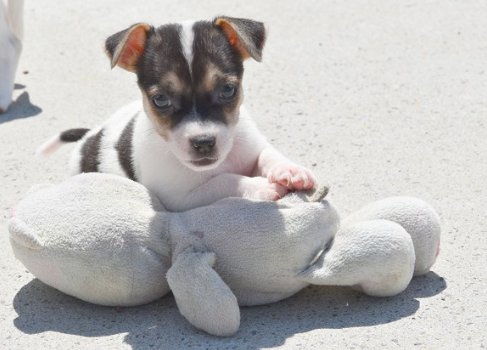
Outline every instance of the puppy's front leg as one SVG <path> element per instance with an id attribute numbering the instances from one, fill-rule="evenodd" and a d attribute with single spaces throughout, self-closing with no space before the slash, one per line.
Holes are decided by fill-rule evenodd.
<path id="1" fill-rule="evenodd" d="M 272 145 L 268 144 L 262 151 L 259 156 L 257 164 L 256 174 L 267 178 L 270 183 L 277 183 L 291 190 L 308 190 L 314 188 L 316 185 L 316 180 L 312 172 L 306 168 L 295 163 L 288 159 L 272 146 Z"/>
<path id="2" fill-rule="evenodd" d="M 252 199 L 256 199 L 273 201 L 281 198 L 288 192 L 287 188 L 277 183 L 270 183 L 265 177 L 249 177 L 236 174 L 224 173 L 211 178 L 210 180 L 194 189 L 184 197 L 179 210 L 186 210 L 192 208 L 208 205 L 213 203 L 221 199 L 231 197 L 240 197 Z"/>

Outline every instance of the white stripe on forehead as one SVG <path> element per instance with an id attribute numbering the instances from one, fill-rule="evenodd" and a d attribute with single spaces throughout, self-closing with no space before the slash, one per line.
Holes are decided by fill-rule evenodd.
<path id="1" fill-rule="evenodd" d="M 194 20 L 188 20 L 181 23 L 182 27 L 181 36 L 181 41 L 183 52 L 183 54 L 187 60 L 190 72 L 191 73 L 191 69 L 193 57 L 193 47 L 194 35 L 193 26 L 195 22 Z"/>

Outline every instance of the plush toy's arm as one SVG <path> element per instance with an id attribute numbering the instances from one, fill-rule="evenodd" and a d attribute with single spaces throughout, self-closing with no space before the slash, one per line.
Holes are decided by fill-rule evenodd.
<path id="1" fill-rule="evenodd" d="M 181 314 L 194 326 L 211 334 L 221 336 L 228 336 L 237 332 L 240 322 L 240 312 L 237 300 L 233 293 L 212 267 L 216 261 L 215 254 L 202 248 L 191 245 L 179 253 L 167 274 L 167 279 Z"/>
<path id="2" fill-rule="evenodd" d="M 440 222 L 438 215 L 432 207 L 421 199 L 410 197 L 391 197 L 370 203 L 361 209 L 353 213 L 342 222 L 342 226 L 345 226 L 367 220 L 374 220 L 379 219 L 392 221 L 402 226 L 408 232 L 413 242 L 416 256 L 414 276 L 425 274 L 428 272 L 434 263 L 439 253 L 440 237 L 441 233 Z"/>
<path id="3" fill-rule="evenodd" d="M 323 285 L 332 285 L 351 286 L 373 296 L 391 296 L 402 292 L 408 285 L 413 275 L 415 257 L 413 244 L 409 235 L 400 225 L 386 220 L 370 220 L 345 227 L 338 232 L 330 248 L 322 253 L 312 265 L 299 274 L 298 278 L 312 284 Z"/>

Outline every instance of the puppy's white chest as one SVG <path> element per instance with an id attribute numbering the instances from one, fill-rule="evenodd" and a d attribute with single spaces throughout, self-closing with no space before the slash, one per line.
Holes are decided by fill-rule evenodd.
<path id="1" fill-rule="evenodd" d="M 233 147 L 225 160 L 215 169 L 203 171 L 195 171 L 182 164 L 180 160 L 169 149 L 166 142 L 152 127 L 147 117 L 141 115 L 136 122 L 134 132 L 134 141 L 133 158 L 137 180 L 155 193 L 168 210 L 179 210 L 184 207 L 183 203 L 190 192 L 203 185 L 218 174 L 231 173 L 250 176 L 253 169 L 260 150 L 253 146 L 245 146 L 249 137 L 241 137 L 247 130 L 237 130 Z"/>

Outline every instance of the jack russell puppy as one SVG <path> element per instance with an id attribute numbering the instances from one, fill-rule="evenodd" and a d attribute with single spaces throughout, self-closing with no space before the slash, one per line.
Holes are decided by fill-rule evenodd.
<path id="1" fill-rule="evenodd" d="M 241 105 L 243 98 L 242 86 L 243 60 L 250 57 L 260 62 L 266 33 L 263 23 L 247 19 L 219 17 L 212 21 L 185 22 L 181 24 L 168 24 L 156 28 L 144 23 L 139 23 L 109 37 L 104 44 L 112 66 L 118 66 L 137 75 L 143 101 L 130 104 L 117 112 L 104 124 L 94 129 L 71 129 L 61 133 L 41 146 L 38 152 L 48 154 L 64 143 L 81 140 L 72 154 L 70 168 L 73 174 L 84 172 L 103 172 L 117 174 L 140 182 L 156 194 L 169 211 L 181 211 L 210 204 L 225 197 L 240 197 L 265 200 L 277 200 L 289 191 L 312 189 L 315 185 L 315 178 L 309 170 L 290 161 L 269 144 Z"/>
<path id="2" fill-rule="evenodd" d="M 12 101 L 12 95 L 14 87 L 14 80 L 16 71 L 22 48 L 23 24 L 23 0 L 9 0 L 6 7 L 3 0 L 0 0 L 0 114 L 7 110 Z"/>

